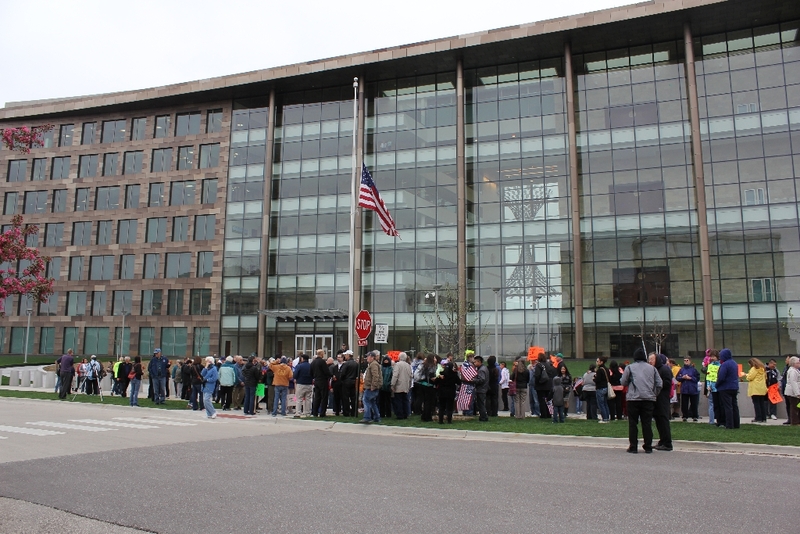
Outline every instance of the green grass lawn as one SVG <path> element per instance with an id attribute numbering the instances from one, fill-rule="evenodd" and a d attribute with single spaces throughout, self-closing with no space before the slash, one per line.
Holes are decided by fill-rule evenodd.
<path id="1" fill-rule="evenodd" d="M 518 419 L 506 417 L 491 418 L 489 422 L 482 423 L 475 419 L 456 420 L 451 424 L 440 425 L 436 422 L 422 422 L 419 416 L 411 416 L 408 420 L 384 419 L 382 425 L 387 426 L 417 428 L 451 429 L 529 434 L 562 435 L 622 438 L 627 438 L 627 421 L 618 421 L 603 425 L 596 422 L 569 417 L 564 424 L 554 424 L 548 420 L 533 418 Z M 714 427 L 706 423 L 694 423 L 672 422 L 672 435 L 674 440 L 721 442 L 734 442 L 760 444 L 796 446 L 800 445 L 800 431 L 797 427 L 783 426 L 768 426 L 745 424 L 740 429 L 732 431 Z M 64 401 L 60 401 L 55 393 L 47 393 L 28 391 L 0 390 L 0 397 L 44 399 L 71 403 L 72 394 Z M 144 396 L 139 399 L 142 407 L 171 410 L 186 410 L 186 401 L 170 400 L 164 405 L 156 406 Z M 104 396 L 103 404 L 125 406 L 129 405 L 129 398 Z M 99 397 L 79 394 L 74 402 L 92 403 L 97 404 L 101 402 Z M 359 418 L 329 417 L 328 421 L 357 424 Z"/>

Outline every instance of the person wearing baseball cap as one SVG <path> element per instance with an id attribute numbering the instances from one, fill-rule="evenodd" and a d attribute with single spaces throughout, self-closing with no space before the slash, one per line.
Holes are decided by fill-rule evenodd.
<path id="1" fill-rule="evenodd" d="M 383 382 L 381 370 L 377 360 L 380 356 L 380 352 L 376 350 L 367 354 L 367 369 L 364 378 L 364 391 L 363 395 L 364 413 L 364 418 L 358 422 L 368 424 L 381 422 L 377 399 Z"/>

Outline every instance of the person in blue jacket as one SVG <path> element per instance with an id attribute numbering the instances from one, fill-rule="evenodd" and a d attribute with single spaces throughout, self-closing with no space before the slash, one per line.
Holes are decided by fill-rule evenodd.
<path id="1" fill-rule="evenodd" d="M 166 359 L 162 357 L 161 349 L 156 348 L 153 356 L 148 365 L 148 372 L 150 381 L 153 387 L 153 399 L 155 404 L 165 404 L 165 395 L 166 381 L 169 371 L 169 365 Z"/>
<path id="2" fill-rule="evenodd" d="M 218 381 L 219 375 L 218 370 L 215 364 L 213 357 L 209 356 L 205 360 L 206 367 L 202 370 L 201 375 L 203 379 L 203 393 L 204 405 L 208 418 L 213 419 L 217 417 L 216 411 L 213 405 L 213 395 Z"/>
<path id="3" fill-rule="evenodd" d="M 731 350 L 726 348 L 720 351 L 720 356 L 721 364 L 718 371 L 716 386 L 719 396 L 724 414 L 725 428 L 730 429 L 738 429 L 740 426 L 740 420 L 738 404 L 739 380 L 739 373 L 738 366 L 732 358 Z"/>
<path id="4" fill-rule="evenodd" d="M 694 422 L 698 421 L 699 383 L 700 375 L 689 358 L 684 358 L 684 364 L 677 374 L 676 379 L 681 385 L 681 405 L 682 419 L 685 423 L 690 416 Z"/>

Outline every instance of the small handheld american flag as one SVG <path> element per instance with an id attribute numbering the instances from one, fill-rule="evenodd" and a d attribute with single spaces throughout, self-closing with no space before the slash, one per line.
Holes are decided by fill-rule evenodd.
<path id="1" fill-rule="evenodd" d="M 399 237 L 396 225 L 384 203 L 370 173 L 366 167 L 362 162 L 362 176 L 360 185 L 358 206 L 366 208 L 375 211 L 379 219 L 382 228 L 385 233 L 390 236 Z"/>

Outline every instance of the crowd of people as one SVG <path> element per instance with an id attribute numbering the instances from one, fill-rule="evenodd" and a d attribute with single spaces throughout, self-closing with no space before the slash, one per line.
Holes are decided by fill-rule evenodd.
<path id="1" fill-rule="evenodd" d="M 208 418 L 216 418 L 215 403 L 221 411 L 242 410 L 246 416 L 265 411 L 275 417 L 290 414 L 288 403 L 291 394 L 295 418 L 337 416 L 356 417 L 363 407 L 362 424 L 378 423 L 383 418 L 407 419 L 411 414 L 419 415 L 422 421 L 433 421 L 436 416 L 440 424 L 452 423 L 454 413 L 478 416 L 478 421 L 488 421 L 502 410 L 519 419 L 528 415 L 563 424 L 574 401 L 573 413 L 601 423 L 628 419 L 632 453 L 637 451 L 638 423 L 642 424 L 645 451 L 672 449 L 670 420 L 699 421 L 699 395 L 708 397 L 708 423 L 733 430 L 740 426 L 738 395 L 740 381 L 746 381 L 755 412 L 754 424 L 777 418 L 776 407 L 785 398 L 788 416 L 786 424 L 800 425 L 800 359 L 787 355 L 783 372 L 779 372 L 774 358 L 765 365 L 757 358 L 750 358 L 748 372 L 741 371 L 729 349 L 708 349 L 699 369 L 688 356 L 681 365 L 663 355 L 636 350 L 632 362 L 619 362 L 600 355 L 583 375 L 573 377 L 560 355 L 547 356 L 541 352 L 533 362 L 519 356 L 509 367 L 491 355 L 486 359 L 468 350 L 460 362 L 451 355 L 418 354 L 412 359 L 403 351 L 392 358 L 377 351 L 368 352 L 362 366 L 354 358 L 353 352 L 343 345 L 334 358 L 319 349 L 313 357 L 300 353 L 293 361 L 281 355 L 271 358 L 229 356 L 225 358 L 197 357 L 171 363 L 157 348 L 146 367 L 149 383 L 148 398 L 155 404 L 163 404 L 170 394 L 170 380 L 176 397 L 186 401 L 188 409 L 205 411 Z M 100 379 L 107 373 L 113 377 L 111 395 L 130 396 L 130 406 L 138 406 L 140 389 L 145 368 L 140 357 L 123 357 L 103 368 L 94 355 L 76 365 L 71 349 L 57 360 L 60 383 L 55 387 L 63 399 L 70 390 L 98 395 Z M 652 422 L 660 437 L 653 446 Z"/>

